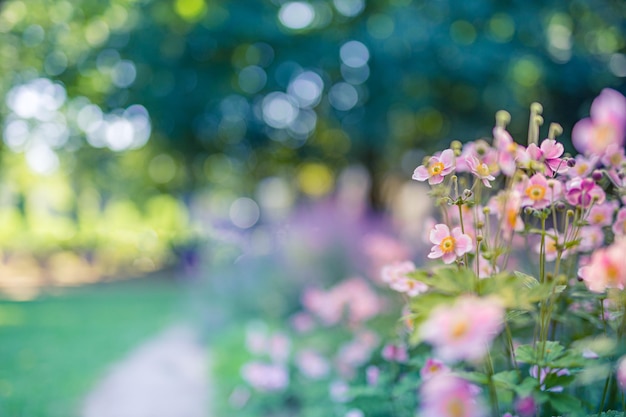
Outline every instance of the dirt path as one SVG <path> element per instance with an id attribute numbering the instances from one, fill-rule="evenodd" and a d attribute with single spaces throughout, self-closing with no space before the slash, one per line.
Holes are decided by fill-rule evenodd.
<path id="1" fill-rule="evenodd" d="M 81 411 L 81 417 L 210 417 L 210 412 L 208 408 L 210 388 L 208 377 L 208 359 L 207 350 L 200 344 L 191 328 L 179 325 L 166 330 L 156 337 L 137 348 L 121 361 L 113 365 L 108 374 L 98 383 L 87 397 Z"/>

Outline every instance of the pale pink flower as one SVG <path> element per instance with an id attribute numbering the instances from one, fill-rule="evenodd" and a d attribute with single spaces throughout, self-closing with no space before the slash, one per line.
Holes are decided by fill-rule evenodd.
<path id="1" fill-rule="evenodd" d="M 443 373 L 450 372 L 450 368 L 449 368 L 441 361 L 437 359 L 433 358 L 428 358 L 423 366 L 420 370 L 420 375 L 423 380 L 427 380 L 438 374 Z"/>
<path id="2" fill-rule="evenodd" d="M 290 321 L 292 327 L 296 332 L 301 333 L 307 333 L 314 329 L 316 325 L 314 318 L 309 314 L 305 312 L 298 312 L 291 316 Z"/>
<path id="3" fill-rule="evenodd" d="M 502 229 L 503 235 L 505 239 L 510 238 L 512 233 L 522 231 L 524 228 L 524 224 L 521 217 L 522 197 L 521 193 L 517 190 L 513 190 L 509 192 L 502 191 L 495 196 L 491 198 L 488 206 L 492 213 L 496 214 L 499 220 L 498 226 Z"/>
<path id="4" fill-rule="evenodd" d="M 371 365 L 366 368 L 366 380 L 368 385 L 371 386 L 376 386 L 378 383 L 380 375 L 380 370 L 377 366 Z"/>
<path id="5" fill-rule="evenodd" d="M 407 277 L 398 279 L 390 284 L 390 288 L 398 292 L 407 294 L 410 297 L 414 297 L 427 291 L 428 289 L 427 285 L 417 280 Z"/>
<path id="6" fill-rule="evenodd" d="M 254 388 L 260 391 L 271 392 L 284 390 L 289 385 L 289 377 L 287 369 L 282 365 L 258 362 L 249 362 L 242 367 L 241 373 L 244 380 Z"/>
<path id="7" fill-rule="evenodd" d="M 490 181 L 494 181 L 496 179 L 492 174 L 488 165 L 479 161 L 476 157 L 472 156 L 467 156 L 466 161 L 467 165 L 471 173 L 481 180 L 483 184 L 488 188 L 492 188 Z"/>
<path id="8" fill-rule="evenodd" d="M 516 161 L 520 150 L 524 150 L 524 148 L 516 143 L 512 138 L 508 131 L 501 127 L 495 127 L 493 130 L 494 142 L 494 146 L 497 150 L 498 154 L 498 164 L 503 174 L 507 176 L 513 176 L 516 171 L 517 167 Z"/>
<path id="9" fill-rule="evenodd" d="M 290 355 L 291 347 L 291 341 L 289 337 L 285 334 L 281 332 L 277 332 L 270 337 L 268 345 L 268 353 L 271 358 L 274 362 L 281 363 L 285 363 Z"/>
<path id="10" fill-rule="evenodd" d="M 570 204 L 584 208 L 588 208 L 593 203 L 598 204 L 602 204 L 605 200 L 606 195 L 602 188 L 596 184 L 592 178 L 574 178 L 567 182 L 566 185 L 565 195 L 567 200 Z"/>
<path id="11" fill-rule="evenodd" d="M 475 157 L 481 163 L 485 163 L 493 174 L 499 173 L 498 158 L 498 154 L 497 150 L 490 146 L 489 143 L 483 139 L 465 143 L 463 147 L 461 155 L 456 159 L 456 172 L 470 172 L 470 168 L 466 160 L 470 157 Z"/>
<path id="12" fill-rule="evenodd" d="M 428 290 L 428 286 L 422 282 L 420 282 L 408 276 L 411 272 L 415 271 L 415 264 L 410 261 L 403 261 L 384 266 L 381 273 L 383 282 L 387 283 L 391 289 L 402 293 L 406 293 L 409 297 L 414 297 Z"/>
<path id="13" fill-rule="evenodd" d="M 528 146 L 527 152 L 531 159 L 531 160 L 543 163 L 546 176 L 552 176 L 556 173 L 563 173 L 567 171 L 569 167 L 561 157 L 564 152 L 564 148 L 563 145 L 556 141 L 551 139 L 546 139 L 542 142 L 540 147 L 533 143 Z"/>
<path id="14" fill-rule="evenodd" d="M 567 175 L 572 178 L 579 177 L 586 177 L 590 175 L 597 166 L 599 158 L 597 155 L 591 155 L 588 157 L 580 154 L 575 156 L 575 165 L 567 171 Z"/>
<path id="15" fill-rule="evenodd" d="M 365 417 L 365 415 L 363 411 L 359 409 L 349 409 L 344 416 L 345 417 Z"/>
<path id="16" fill-rule="evenodd" d="M 355 325 L 371 318 L 378 314 L 383 307 L 382 301 L 370 287 L 365 280 L 358 278 L 351 278 L 340 283 L 334 287 L 327 291 L 314 288 L 307 288 L 303 293 L 301 302 L 307 310 L 319 317 L 325 325 L 335 325 L 345 317 L 350 325 Z"/>
<path id="17" fill-rule="evenodd" d="M 579 121 L 574 127 L 572 131 L 572 142 L 574 146 L 579 152 L 587 154 L 604 155 L 607 149 L 612 145 L 623 146 L 624 142 L 624 134 L 626 126 L 626 98 L 620 93 L 611 89 L 604 89 L 601 93 L 592 103 L 590 111 L 590 118 L 586 118 Z"/>
<path id="18" fill-rule="evenodd" d="M 321 379 L 329 375 L 331 369 L 329 361 L 316 351 L 312 349 L 304 349 L 297 354 L 295 358 L 296 364 L 301 374 L 310 379 L 315 380 Z"/>
<path id="19" fill-rule="evenodd" d="M 607 149 L 601 159 L 601 162 L 607 167 L 611 168 L 618 169 L 622 168 L 623 164 L 626 160 L 625 151 L 623 147 L 614 144 L 608 146 Z"/>
<path id="20" fill-rule="evenodd" d="M 374 350 L 377 346 L 379 342 L 378 337 L 373 333 L 368 331 L 364 331 L 356 335 L 354 339 L 342 345 L 339 349 L 336 359 L 337 368 L 342 375 L 346 377 L 351 377 L 354 375 L 355 369 L 368 361 L 371 357 Z"/>
<path id="21" fill-rule="evenodd" d="M 494 299 L 478 298 L 470 295 L 458 298 L 453 306 L 446 305 L 435 308 L 419 330 L 421 338 L 431 344 L 435 350 L 435 356 L 449 362 L 464 360 L 476 361 L 482 359 L 487 352 L 492 341 L 502 329 L 504 316 L 504 310 L 501 304 Z"/>
<path id="22" fill-rule="evenodd" d="M 616 378 L 619 386 L 622 391 L 626 391 L 626 356 L 622 356 L 619 360 L 617 364 L 616 374 Z"/>
<path id="23" fill-rule="evenodd" d="M 591 225 L 600 226 L 608 226 L 613 224 L 613 215 L 617 209 L 617 205 L 615 201 L 612 201 L 601 204 L 597 204 L 593 206 L 590 210 L 588 215 L 587 220 Z"/>
<path id="24" fill-rule="evenodd" d="M 382 350 L 381 355 L 384 359 L 390 362 L 395 362 L 404 363 L 409 360 L 408 352 L 406 346 L 397 344 L 386 344 Z"/>
<path id="25" fill-rule="evenodd" d="M 600 226 L 585 226 L 581 228 L 580 234 L 581 238 L 578 248 L 578 252 L 589 252 L 594 250 L 598 248 L 604 244 L 604 240 L 605 238 L 603 230 Z"/>
<path id="26" fill-rule="evenodd" d="M 451 373 L 440 373 L 425 381 L 420 388 L 419 394 L 421 402 L 420 407 L 420 417 L 485 417 L 488 413 L 481 401 L 478 395 L 479 389 L 465 380 Z"/>
<path id="27" fill-rule="evenodd" d="M 616 219 L 612 227 L 613 233 L 617 236 L 626 236 L 626 207 L 622 207 L 617 213 Z"/>
<path id="28" fill-rule="evenodd" d="M 473 251 L 473 244 L 471 239 L 468 235 L 463 234 L 459 226 L 451 230 L 444 224 L 437 224 L 430 233 L 430 241 L 434 244 L 427 258 L 433 259 L 442 258 L 443 262 L 447 264 L 454 262 L 456 258 Z"/>
<path id="29" fill-rule="evenodd" d="M 401 261 L 386 265 L 382 268 L 381 272 L 382 282 L 389 284 L 402 279 L 406 279 L 408 274 L 416 270 L 416 267 L 414 263 L 410 261 Z"/>
<path id="30" fill-rule="evenodd" d="M 351 397 L 349 393 L 349 385 L 345 381 L 339 380 L 334 380 L 329 386 L 329 393 L 330 397 L 334 402 L 339 403 L 344 403 L 350 401 Z"/>
<path id="31" fill-rule="evenodd" d="M 442 152 L 440 156 L 432 156 L 428 162 L 428 166 L 422 165 L 415 169 L 412 178 L 418 181 L 424 181 L 428 180 L 429 184 L 433 185 L 443 182 L 444 177 L 454 171 L 455 165 L 455 158 L 454 153 L 450 148 Z"/>
<path id="32" fill-rule="evenodd" d="M 626 284 L 626 258 L 624 255 L 626 252 L 626 238 L 618 241 L 606 248 L 601 248 L 595 251 L 592 255 L 589 263 L 578 270 L 578 274 L 583 280 L 588 289 L 593 292 L 600 293 L 604 292 L 608 288 L 613 288 L 624 289 Z"/>
<path id="33" fill-rule="evenodd" d="M 530 206 L 536 209 L 541 209 L 547 207 L 552 203 L 551 198 L 551 193 L 548 181 L 544 175 L 540 173 L 537 173 L 530 178 L 525 180 L 521 185 L 522 195 L 522 199 L 521 206 Z"/>

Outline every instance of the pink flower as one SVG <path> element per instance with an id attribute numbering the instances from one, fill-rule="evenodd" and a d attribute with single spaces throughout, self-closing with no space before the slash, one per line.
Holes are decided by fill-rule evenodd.
<path id="1" fill-rule="evenodd" d="M 604 292 L 608 288 L 613 288 L 624 289 L 626 284 L 626 258 L 624 255 L 626 252 L 626 239 L 621 239 L 608 247 L 596 250 L 591 256 L 590 263 L 578 269 L 578 274 L 583 280 L 588 289 L 593 292 L 600 293 Z"/>
<path id="2" fill-rule="evenodd" d="M 583 252 L 589 252 L 594 250 L 598 248 L 603 245 L 605 236 L 603 231 L 601 227 L 597 226 L 583 226 L 580 233 L 581 239 L 578 247 L 578 251 Z"/>
<path id="3" fill-rule="evenodd" d="M 588 157 L 580 154 L 575 156 L 575 165 L 567 171 L 567 175 L 572 178 L 579 177 L 585 177 L 591 174 L 592 172 L 597 166 L 599 158 L 597 155 L 591 155 Z"/>
<path id="4" fill-rule="evenodd" d="M 442 361 L 432 358 L 428 358 L 424 365 L 420 371 L 420 375 L 423 380 L 427 380 L 441 373 L 445 373 L 451 371 Z"/>
<path id="5" fill-rule="evenodd" d="M 366 368 L 366 376 L 367 384 L 370 386 L 377 386 L 380 375 L 380 370 L 377 366 L 371 365 Z"/>
<path id="6" fill-rule="evenodd" d="M 626 126 L 626 98 L 620 93 L 611 89 L 604 89 L 598 97 L 593 101 L 590 111 L 590 118 L 586 118 L 579 121 L 574 127 L 572 131 L 572 142 L 574 146 L 579 152 L 587 154 L 604 155 L 606 151 L 610 146 L 615 145 L 619 147 L 624 145 L 624 134 Z"/>
<path id="7" fill-rule="evenodd" d="M 563 173 L 569 169 L 568 165 L 560 158 L 564 151 L 563 145 L 552 139 L 545 139 L 541 144 L 541 148 L 532 142 L 528 147 L 527 152 L 531 159 L 531 160 L 543 163 L 546 176 L 552 176 L 556 173 Z"/>
<path id="8" fill-rule="evenodd" d="M 609 145 L 601 159 L 601 162 L 607 167 L 618 169 L 622 168 L 622 164 L 626 159 L 625 151 L 623 147 L 615 145 Z"/>
<path id="9" fill-rule="evenodd" d="M 587 220 L 591 225 L 600 226 L 608 226 L 613 224 L 613 215 L 617 208 L 617 203 L 616 205 L 614 201 L 601 204 L 597 204 L 593 206 L 590 210 L 588 215 Z"/>
<path id="10" fill-rule="evenodd" d="M 418 181 L 423 181 L 428 180 L 429 184 L 438 184 L 442 182 L 445 176 L 453 172 L 455 165 L 455 158 L 454 153 L 450 148 L 442 152 L 440 156 L 432 156 L 428 162 L 428 166 L 422 165 L 415 169 L 412 178 Z"/>
<path id="11" fill-rule="evenodd" d="M 605 194 L 602 188 L 598 186 L 592 178 L 574 178 L 566 183 L 566 198 L 569 203 L 575 206 L 579 206 L 583 208 L 588 208 L 592 203 L 601 204 L 605 201 Z"/>
<path id="12" fill-rule="evenodd" d="M 535 415 L 536 411 L 537 404 L 533 398 L 529 396 L 530 397 L 526 397 L 518 399 L 515 404 L 515 409 L 518 414 L 523 417 L 530 417 Z"/>
<path id="13" fill-rule="evenodd" d="M 544 175 L 540 173 L 537 173 L 523 183 L 522 187 L 523 193 L 521 205 L 524 206 L 530 206 L 536 209 L 541 209 L 547 207 L 552 203 L 551 198 L 551 192 L 548 181 Z"/>
<path id="14" fill-rule="evenodd" d="M 435 308 L 419 330 L 420 336 L 434 347 L 436 356 L 445 361 L 452 362 L 462 360 L 478 361 L 486 354 L 490 344 L 502 329 L 504 316 L 504 309 L 496 300 L 476 297 L 468 295 L 460 298 L 451 306 L 446 305 Z"/>
<path id="15" fill-rule="evenodd" d="M 524 224 L 521 217 L 522 197 L 521 193 L 515 189 L 509 192 L 501 192 L 492 198 L 489 203 L 489 207 L 492 212 L 497 215 L 500 221 L 498 224 L 502 229 L 503 235 L 506 239 L 510 238 L 512 233 L 522 231 L 524 228 Z"/>
<path id="16" fill-rule="evenodd" d="M 390 344 L 386 344 L 381 352 L 381 356 L 386 360 L 390 362 L 396 362 L 403 363 L 408 362 L 409 358 L 406 346 L 402 345 Z"/>
<path id="17" fill-rule="evenodd" d="M 460 227 L 456 227 L 450 232 L 449 228 L 444 224 L 437 224 L 430 233 L 430 242 L 434 244 L 427 258 L 433 259 L 442 258 L 444 263 L 449 264 L 455 261 L 455 259 L 473 250 L 473 244 L 471 238 L 467 235 L 462 233 Z"/>
<path id="18" fill-rule="evenodd" d="M 626 356 L 622 356 L 619 360 L 617 365 L 616 374 L 617 381 L 619 386 L 622 391 L 626 391 Z"/>
<path id="19" fill-rule="evenodd" d="M 483 417 L 488 414 L 478 396 L 479 389 L 465 380 L 450 373 L 441 373 L 425 381 L 420 388 L 420 396 L 421 402 L 419 415 L 422 417 Z"/>
<path id="20" fill-rule="evenodd" d="M 508 131 L 501 127 L 496 127 L 493 129 L 494 145 L 498 152 L 498 164 L 502 172 L 507 176 L 513 176 L 517 168 L 516 160 L 517 160 L 520 150 L 524 151 L 524 148 L 516 143 L 514 141 Z"/>
<path id="21" fill-rule="evenodd" d="M 473 174 L 482 181 L 483 184 L 488 188 L 492 188 L 492 187 L 489 181 L 495 180 L 495 177 L 491 173 L 490 169 L 488 165 L 479 161 L 476 157 L 472 156 L 467 156 L 466 161 L 467 165 L 472 173 Z"/>
<path id="22" fill-rule="evenodd" d="M 329 361 L 313 349 L 306 349 L 299 352 L 296 356 L 296 364 L 301 374 L 310 379 L 317 380 L 324 378 L 330 373 L 330 365 Z"/>
<path id="23" fill-rule="evenodd" d="M 289 376 L 286 368 L 282 365 L 262 363 L 263 362 L 249 362 L 242 367 L 242 377 L 254 388 L 260 391 L 270 392 L 283 390 L 289 385 Z"/>
<path id="24" fill-rule="evenodd" d="M 485 163 L 489 168 L 491 172 L 495 174 L 499 172 L 498 159 L 497 150 L 491 147 L 486 140 L 479 140 L 473 141 L 464 144 L 461 155 L 457 158 L 456 165 L 456 172 L 470 172 L 470 168 L 467 163 L 467 158 L 472 157 L 477 158 L 480 163 Z"/>
<path id="25" fill-rule="evenodd" d="M 626 236 L 626 207 L 622 207 L 617 213 L 616 219 L 612 227 L 613 233 L 617 236 Z"/>
<path id="26" fill-rule="evenodd" d="M 411 297 L 413 297 L 428 290 L 428 286 L 427 285 L 408 276 L 409 273 L 413 272 L 416 268 L 413 262 L 405 261 L 384 266 L 381 272 L 383 282 L 388 283 L 393 290 L 403 293 L 405 293 Z"/>

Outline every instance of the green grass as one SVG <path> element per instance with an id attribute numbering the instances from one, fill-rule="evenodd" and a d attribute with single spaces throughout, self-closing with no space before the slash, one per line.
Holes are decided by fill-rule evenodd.
<path id="1" fill-rule="evenodd" d="M 180 285 L 157 275 L 152 277 L 66 290 L 57 296 L 47 296 L 28 302 L 0 301 L 0 417 L 77 417 L 81 401 L 110 364 L 147 338 L 153 335 L 180 315 L 184 292 Z"/>

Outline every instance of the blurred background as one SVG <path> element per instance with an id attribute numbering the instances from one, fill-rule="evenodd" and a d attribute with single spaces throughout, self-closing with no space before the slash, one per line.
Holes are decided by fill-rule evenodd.
<path id="1" fill-rule="evenodd" d="M 466 141 L 490 136 L 496 110 L 505 109 L 512 113 L 511 133 L 523 143 L 526 133 L 530 102 L 542 102 L 546 121 L 562 123 L 566 145 L 574 122 L 587 115 L 591 100 L 606 86 L 626 93 L 626 3 L 616 0 L 469 1 L 433 0 L 255 0 L 3 0 L 0 5 L 0 294 L 0 416 L 80 416 L 82 401 L 110 365 L 148 337 L 173 322 L 190 321 L 209 345 L 219 330 L 259 310 L 278 320 L 294 309 L 300 289 L 312 281 L 329 284 L 351 273 L 376 276 L 375 263 L 419 252 L 421 225 L 428 210 L 423 189 L 409 177 L 425 156 L 457 140 Z"/>

